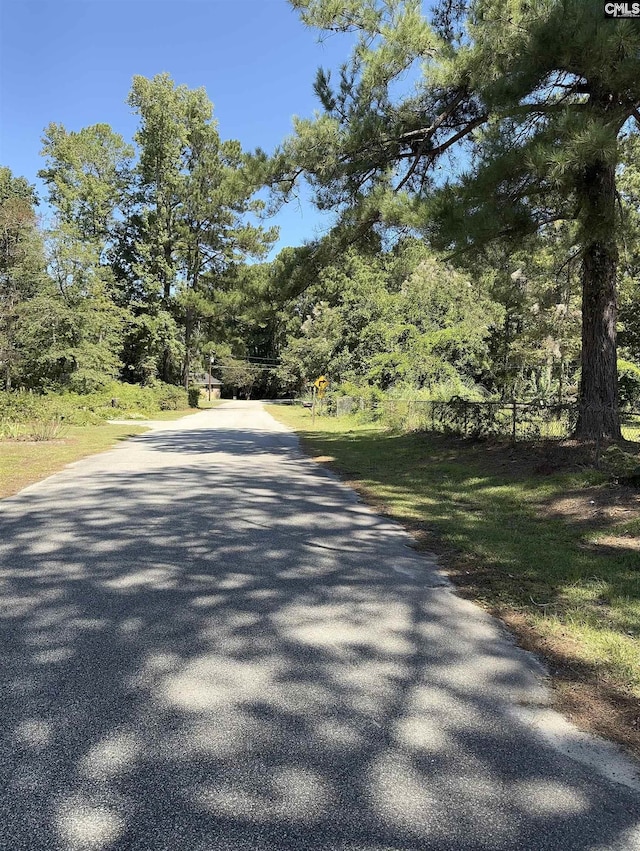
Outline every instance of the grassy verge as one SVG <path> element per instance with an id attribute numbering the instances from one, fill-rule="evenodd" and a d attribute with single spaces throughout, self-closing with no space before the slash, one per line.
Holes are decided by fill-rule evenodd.
<path id="1" fill-rule="evenodd" d="M 167 410 L 157 411 L 142 415 L 128 416 L 132 423 L 138 421 L 142 423 L 149 420 L 156 421 L 171 421 L 179 419 L 183 417 L 193 415 L 202 411 L 212 409 L 222 404 L 224 400 L 214 400 L 210 401 L 204 400 L 200 400 L 197 408 L 189 408 L 177 410 Z M 119 416 L 117 410 L 115 410 L 112 419 L 127 419 L 127 415 Z"/>
<path id="2" fill-rule="evenodd" d="M 0 440 L 0 498 L 13 494 L 30 484 L 42 479 L 61 469 L 67 464 L 92 454 L 107 450 L 117 442 L 147 430 L 146 421 L 172 421 L 197 413 L 200 409 L 189 408 L 181 410 L 169 410 L 157 411 L 131 420 L 125 424 L 70 425 L 58 424 L 52 431 L 54 439 L 43 439 L 44 431 L 37 440 L 28 440 L 20 433 L 21 429 L 27 434 L 34 429 L 33 424 L 16 425 L 15 434 L 19 439 Z M 210 402 L 205 407 L 215 407 L 221 402 Z M 43 423 L 42 428 L 49 427 L 52 423 Z M 118 419 L 116 410 L 113 419 Z"/>
<path id="3" fill-rule="evenodd" d="M 146 430 L 143 426 L 127 425 L 97 425 L 93 426 L 70 426 L 64 429 L 63 436 L 54 440 L 33 442 L 21 441 L 0 441 L 0 497 L 5 497 L 15 493 L 21 489 L 52 474 L 72 462 L 91 454 L 107 450 L 118 442 Z"/>
<path id="4" fill-rule="evenodd" d="M 585 463 L 584 450 L 579 446 L 545 447 L 540 444 L 512 448 L 504 444 L 474 443 L 439 435 L 389 433 L 374 425 L 363 425 L 353 418 L 318 418 L 312 431 L 309 411 L 275 406 L 268 408 L 273 416 L 297 430 L 311 455 L 336 469 L 374 505 L 402 521 L 415 534 L 418 546 L 435 551 L 463 594 L 474 598 L 503 619 L 518 635 L 523 644 L 548 658 L 560 706 L 581 725 L 622 742 L 640 754 L 640 492 L 614 486 Z"/>
<path id="5" fill-rule="evenodd" d="M 201 398 L 198 402 L 198 409 L 195 410 L 191 409 L 193 413 L 198 411 L 196 410 L 205 410 L 212 409 L 220 405 L 224 402 L 230 400 L 218 399 L 214 399 L 210 401 L 206 400 L 206 398 Z"/>
<path id="6" fill-rule="evenodd" d="M 117 411 L 114 411 L 114 415 L 111 419 L 117 420 L 120 419 L 124 420 L 128 419 L 134 424 L 137 420 L 143 424 L 147 421 L 172 421 L 180 418 L 198 413 L 203 408 L 190 408 L 179 410 L 164 410 L 142 415 L 137 415 L 134 417 L 125 415 L 119 416 Z"/>

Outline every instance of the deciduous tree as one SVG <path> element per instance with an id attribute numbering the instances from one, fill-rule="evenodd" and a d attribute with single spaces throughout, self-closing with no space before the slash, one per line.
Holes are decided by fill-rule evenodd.
<path id="1" fill-rule="evenodd" d="M 43 245 L 37 226 L 35 210 L 36 198 L 34 188 L 23 178 L 13 176 L 9 168 L 0 167 L 0 369 L 5 390 L 11 390 L 15 380 L 20 378 L 24 364 L 35 352 L 26 352 L 20 347 L 19 340 L 20 325 L 24 320 L 25 304 L 38 293 L 45 279 Z"/>
<path id="2" fill-rule="evenodd" d="M 259 212 L 263 205 L 252 197 L 257 188 L 244 171 L 246 158 L 238 141 L 220 141 L 211 103 L 203 89 L 191 90 L 184 86 L 176 86 L 168 74 L 161 74 L 151 79 L 135 76 L 129 102 L 140 117 L 140 126 L 135 138 L 141 152 L 137 170 L 142 207 L 139 215 L 138 258 L 136 270 L 147 293 L 159 288 L 164 308 L 170 309 L 184 329 L 184 360 L 182 366 L 182 380 L 188 384 L 192 360 L 198 357 L 198 326 L 212 315 L 215 292 L 228 269 L 248 257 L 263 257 L 278 233 L 249 222 L 246 215 Z M 169 379 L 170 364 L 165 360 L 162 377 Z"/>

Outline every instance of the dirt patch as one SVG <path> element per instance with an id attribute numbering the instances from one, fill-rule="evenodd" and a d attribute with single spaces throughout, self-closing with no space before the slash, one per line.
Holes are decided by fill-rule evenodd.
<path id="1" fill-rule="evenodd" d="M 619 536 L 611 535 L 600 536 L 595 542 L 593 546 L 616 550 L 626 549 L 640 552 L 640 538 L 621 535 Z"/>
<path id="2" fill-rule="evenodd" d="M 548 476 L 558 472 L 592 468 L 600 450 L 592 444 L 574 440 L 566 440 L 554 442 L 536 441 L 529 441 L 522 443 L 508 443 L 503 440 L 487 440 L 477 444 L 482 447 L 482 455 L 492 467 L 498 466 L 502 473 L 511 473 L 515 476 L 532 475 Z M 461 442 L 458 438 L 458 448 Z"/>
<path id="3" fill-rule="evenodd" d="M 594 528 L 599 528 L 640 518 L 640 491 L 620 485 L 602 485 L 579 490 L 566 492 L 562 497 L 558 497 L 540 506 L 540 511 L 543 516 L 565 520 Z"/>
<path id="4" fill-rule="evenodd" d="M 450 447 L 456 457 L 465 452 L 475 457 L 489 470 L 499 469 L 502 475 L 518 477 L 527 476 L 548 476 L 558 473 L 599 469 L 613 481 L 619 480 L 624 486 L 624 476 L 620 471 L 616 472 L 607 457 L 607 448 L 616 447 L 628 458 L 637 456 L 640 467 L 639 444 L 627 441 L 617 441 L 613 444 L 599 444 L 571 439 L 556 441 L 529 441 L 512 443 L 504 439 L 486 438 L 475 440 L 465 439 L 455 436 L 445 436 L 437 435 L 440 447 Z M 638 493 L 638 482 L 628 481 L 631 489 Z M 435 436 L 429 434 L 428 439 L 433 442 Z"/>

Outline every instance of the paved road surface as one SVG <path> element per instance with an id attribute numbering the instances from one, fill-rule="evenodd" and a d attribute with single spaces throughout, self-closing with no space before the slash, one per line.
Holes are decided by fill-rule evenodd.
<path id="1" fill-rule="evenodd" d="M 0 504 L 1 573 L 0 848 L 9 851 L 307 851 L 415 851 L 640 849 L 640 786 L 634 767 L 597 763 L 598 756 L 548 709 L 541 669 L 486 614 L 454 596 L 432 562 L 411 550 L 401 528 L 373 514 L 347 489 L 300 455 L 295 438 L 253 403 L 231 403 L 157 429 L 101 455 L 86 460 Z"/>

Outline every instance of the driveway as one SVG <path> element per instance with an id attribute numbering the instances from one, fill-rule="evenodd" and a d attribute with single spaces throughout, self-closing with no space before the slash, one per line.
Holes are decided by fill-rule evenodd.
<path id="1" fill-rule="evenodd" d="M 0 503 L 0 735 L 0 849 L 8 851 L 363 851 L 503 851 L 640 849 L 640 782 L 636 766 L 577 732 L 550 710 L 543 669 L 479 608 L 455 596 L 433 561 L 411 549 L 403 529 L 362 506 L 355 494 L 300 454 L 296 438 L 255 403 L 235 402 L 159 427 L 104 454 L 84 460 Z"/>

